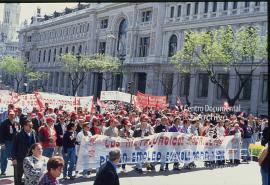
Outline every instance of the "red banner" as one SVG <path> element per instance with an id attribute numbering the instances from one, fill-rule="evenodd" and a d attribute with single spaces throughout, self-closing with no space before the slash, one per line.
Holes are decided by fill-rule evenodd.
<path id="1" fill-rule="evenodd" d="M 140 92 L 137 93 L 137 98 L 136 102 L 139 107 L 144 107 L 148 106 L 148 107 L 165 108 L 167 105 L 167 100 L 166 96 L 154 96 L 146 94 L 144 94 Z"/>

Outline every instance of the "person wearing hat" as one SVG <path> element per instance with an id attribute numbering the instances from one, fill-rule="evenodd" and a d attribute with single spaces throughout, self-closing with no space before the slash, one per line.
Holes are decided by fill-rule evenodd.
<path id="1" fill-rule="evenodd" d="M 8 113 L 8 118 L 0 124 L 0 135 L 1 153 L 1 176 L 5 176 L 7 174 L 5 173 L 7 168 L 8 158 L 10 157 L 11 153 L 12 146 L 12 142 L 16 134 L 19 130 L 19 124 L 17 124 L 14 122 L 15 116 L 15 112 L 12 110 L 11 109 Z"/>
<path id="2" fill-rule="evenodd" d="M 46 124 L 40 127 L 39 130 L 39 141 L 41 142 L 43 149 L 43 156 L 45 156 L 49 158 L 53 156 L 54 150 L 56 146 L 56 142 L 57 136 L 56 131 L 54 127 L 54 119 L 51 117 L 47 117 L 46 120 Z"/>
<path id="3" fill-rule="evenodd" d="M 63 136 L 66 130 L 66 124 L 67 126 L 65 118 L 63 114 L 60 114 L 59 117 L 58 122 L 54 125 L 54 129 L 55 127 L 57 137 L 56 142 L 55 155 L 61 155 L 59 156 L 63 155 L 61 154 L 63 143 Z"/>
<path id="4" fill-rule="evenodd" d="M 118 135 L 119 135 L 117 126 L 119 123 L 117 119 L 115 118 L 111 118 L 110 121 L 110 126 L 105 130 L 104 135 L 111 137 L 118 137 Z"/>
<path id="5" fill-rule="evenodd" d="M 33 125 L 32 121 L 30 120 L 26 120 L 23 124 L 23 129 L 14 137 L 13 144 L 11 152 L 11 155 L 12 163 L 14 167 L 14 184 L 17 185 L 21 185 L 22 181 L 23 171 L 23 161 L 24 159 L 27 155 L 30 148 L 33 144 L 37 142 L 37 139 L 35 131 L 32 129 Z"/>
<path id="6" fill-rule="evenodd" d="M 82 125 L 82 131 L 77 134 L 76 139 L 77 144 L 76 149 L 76 155 L 78 156 L 79 154 L 81 143 L 84 139 L 87 142 L 89 142 L 92 135 L 90 131 L 90 123 L 88 122 L 84 122 Z M 83 178 L 89 178 L 90 176 L 90 170 L 88 169 L 83 169 Z"/>

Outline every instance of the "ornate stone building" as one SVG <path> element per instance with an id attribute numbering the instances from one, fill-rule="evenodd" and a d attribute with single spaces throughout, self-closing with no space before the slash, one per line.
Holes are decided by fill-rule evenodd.
<path id="1" fill-rule="evenodd" d="M 132 82 L 132 90 L 135 94 L 138 91 L 156 95 L 168 95 L 170 103 L 175 103 L 175 98 L 178 94 L 185 102 L 187 98 L 192 105 L 212 105 L 222 106 L 224 100 L 220 91 L 208 78 L 204 72 L 194 68 L 189 77 L 184 79 L 169 62 L 170 57 L 183 46 L 186 30 L 199 31 L 215 29 L 221 26 L 230 25 L 236 30 L 245 25 L 255 25 L 259 27 L 262 35 L 267 34 L 267 2 L 175 2 L 173 3 L 115 3 L 79 5 L 74 9 L 67 9 L 63 12 L 55 12 L 53 16 L 33 17 L 31 24 L 20 30 L 19 34 L 21 51 L 29 64 L 37 70 L 49 72 L 50 77 L 31 86 L 44 86 L 44 91 L 66 94 L 71 94 L 71 84 L 67 74 L 58 62 L 57 55 L 69 52 L 75 54 L 80 53 L 86 54 L 103 53 L 120 57 L 123 61 L 123 78 L 119 75 L 113 75 L 109 73 L 103 74 L 95 72 L 89 72 L 85 81 L 79 88 L 78 95 L 98 95 L 101 90 L 117 90 L 122 83 L 122 90 L 127 90 L 128 82 Z M 267 85 L 268 79 L 267 60 L 264 65 L 255 71 L 251 81 L 245 87 L 237 104 L 241 104 L 241 109 L 256 114 L 268 114 L 268 96 Z M 239 87 L 239 80 L 234 72 L 225 73 L 222 67 L 218 66 L 214 69 L 220 72 L 220 76 L 226 84 L 230 95 L 234 95 Z M 250 68 L 242 68 L 243 75 Z"/>

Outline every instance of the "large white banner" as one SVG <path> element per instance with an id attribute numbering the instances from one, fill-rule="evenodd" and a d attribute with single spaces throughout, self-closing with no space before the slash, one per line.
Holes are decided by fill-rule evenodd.
<path id="1" fill-rule="evenodd" d="M 198 160 L 209 161 L 229 159 L 239 159 L 240 151 L 240 137 L 228 136 L 214 139 L 206 137 L 189 135 L 180 133 L 166 132 L 165 133 L 161 133 L 142 138 L 137 138 L 125 139 L 118 137 L 110 137 L 102 135 L 96 135 L 87 140 L 82 140 L 77 163 L 77 170 L 97 168 L 108 160 L 108 154 L 111 148 L 119 148 L 121 152 L 121 164 L 134 164 L 140 162 L 164 162 L 168 163 L 177 162 L 190 162 Z"/>
<path id="2" fill-rule="evenodd" d="M 120 101 L 128 103 L 130 103 L 131 100 L 132 102 L 132 103 L 134 102 L 130 99 L 132 98 L 132 99 L 136 96 L 134 95 L 130 95 L 132 94 L 116 91 L 101 91 L 100 100 L 103 101 Z"/>

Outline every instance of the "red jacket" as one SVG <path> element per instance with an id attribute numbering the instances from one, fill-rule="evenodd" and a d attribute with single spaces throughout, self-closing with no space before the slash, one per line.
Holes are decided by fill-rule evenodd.
<path id="1" fill-rule="evenodd" d="M 50 128 L 46 125 L 39 127 L 39 141 L 40 141 L 43 148 L 52 148 L 56 147 L 56 142 L 57 136 L 56 131 L 54 127 L 52 127 L 53 129 L 52 128 L 51 138 L 53 139 L 49 139 L 50 133 Z"/>

